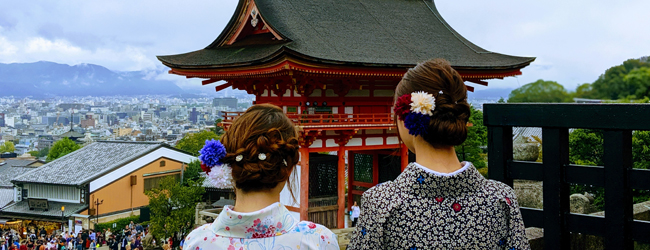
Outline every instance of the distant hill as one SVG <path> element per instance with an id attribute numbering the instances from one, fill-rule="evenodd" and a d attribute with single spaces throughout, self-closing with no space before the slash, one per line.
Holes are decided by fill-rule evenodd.
<path id="1" fill-rule="evenodd" d="M 0 64 L 0 96 L 29 96 L 40 97 L 63 96 L 89 96 L 134 95 L 156 94 L 167 95 L 185 93 L 173 81 L 157 80 L 147 76 L 147 72 L 142 71 L 122 72 L 114 72 L 102 66 L 90 64 L 71 65 L 41 61 L 33 63 L 24 63 Z"/>

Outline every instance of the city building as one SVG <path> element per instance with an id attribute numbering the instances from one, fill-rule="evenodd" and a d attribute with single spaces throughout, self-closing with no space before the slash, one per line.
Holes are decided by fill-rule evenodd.
<path id="1" fill-rule="evenodd" d="M 466 82 L 487 86 L 486 80 L 521 75 L 521 69 L 529 65 L 536 58 L 513 56 L 487 51 L 465 39 L 444 21 L 432 1 L 385 0 L 381 1 L 340 1 L 334 5 L 329 1 L 240 0 L 232 19 L 217 38 L 206 48 L 183 54 L 157 57 L 163 64 L 171 68 L 170 73 L 190 78 L 204 78 L 203 84 L 220 83 L 214 90 L 239 89 L 256 96 L 255 104 L 270 103 L 281 107 L 300 129 L 301 159 L 298 176 L 300 187 L 298 203 L 285 203 L 291 211 L 297 212 L 302 220 L 318 218 L 317 222 L 329 227 L 342 227 L 346 208 L 345 190 L 348 190 L 348 208 L 366 189 L 397 176 L 408 163 L 408 151 L 397 135 L 391 108 L 395 88 L 406 71 L 417 63 L 434 58 L 445 58 L 457 70 Z M 309 198 L 330 197 L 327 210 L 315 211 L 309 203 Z M 239 113 L 225 113 L 224 123 L 226 127 Z M 338 157 L 313 153 L 337 151 Z M 348 182 L 346 183 L 346 160 L 348 164 Z M 337 178 L 320 178 L 319 176 L 337 176 Z M 321 213 L 325 216 L 310 216 L 314 213 Z"/>
<path id="2" fill-rule="evenodd" d="M 238 100 L 235 98 L 214 98 L 213 101 L 213 107 L 227 107 L 231 109 L 232 110 L 234 110 L 238 109 Z"/>
<path id="3" fill-rule="evenodd" d="M 39 223 L 58 223 L 59 227 L 64 220 L 66 227 L 71 227 L 76 220 L 83 221 L 84 228 L 92 228 L 91 221 L 100 223 L 140 213 L 141 208 L 148 205 L 149 201 L 145 191 L 155 188 L 163 178 L 169 177 L 180 178 L 182 170 L 195 157 L 165 144 L 148 142 L 100 141 L 91 144 L 42 166 L 28 171 L 12 179 L 14 196 L 13 203 L 0 210 L 0 218 L 11 220 L 30 220 Z"/>

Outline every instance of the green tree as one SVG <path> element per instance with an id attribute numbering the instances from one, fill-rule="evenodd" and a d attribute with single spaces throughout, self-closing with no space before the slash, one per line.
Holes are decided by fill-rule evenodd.
<path id="1" fill-rule="evenodd" d="M 215 122 L 215 127 L 210 130 L 216 134 L 216 135 L 220 136 L 224 134 L 224 129 L 220 124 L 222 121 L 222 119 L 217 119 Z"/>
<path id="2" fill-rule="evenodd" d="M 535 82 L 527 84 L 521 87 L 514 90 L 509 94 L 508 103 L 537 102 L 550 102 L 554 103 L 561 102 L 570 102 L 571 98 L 570 94 L 566 91 L 564 87 L 558 83 L 553 81 L 545 81 L 541 79 Z"/>
<path id="3" fill-rule="evenodd" d="M 193 225 L 196 204 L 200 201 L 205 190 L 198 182 L 191 182 L 187 185 L 181 185 L 174 177 L 168 177 L 161 181 L 159 188 L 144 192 L 149 198 L 149 206 L 151 210 L 150 226 L 151 232 L 155 239 L 166 238 L 176 233 L 181 231 L 188 221 Z"/>
<path id="4" fill-rule="evenodd" d="M 195 156 L 199 156 L 199 151 L 205 144 L 205 140 L 215 139 L 219 139 L 220 137 L 212 131 L 207 130 L 196 133 L 187 134 L 180 140 L 176 146 L 176 148 L 183 150 Z"/>
<path id="5" fill-rule="evenodd" d="M 589 83 L 585 83 L 578 86 L 577 87 L 575 92 L 573 95 L 578 98 L 597 99 L 598 97 L 596 93 L 593 89 L 592 84 Z"/>
<path id="6" fill-rule="evenodd" d="M 7 153 L 5 152 L 11 153 L 15 151 L 15 147 L 13 142 L 11 141 L 5 141 L 4 144 L 0 145 L 0 153 Z"/>
<path id="7" fill-rule="evenodd" d="M 184 171 L 183 176 L 183 184 L 187 185 L 188 183 L 197 182 L 201 182 L 203 181 L 200 175 L 201 172 L 203 171 L 200 166 L 200 161 L 198 160 L 194 160 L 189 163 Z"/>
<path id="8" fill-rule="evenodd" d="M 50 149 L 51 148 L 47 147 L 45 148 L 44 148 L 38 151 L 39 152 L 37 157 L 46 157 L 49 153 Z"/>
<path id="9" fill-rule="evenodd" d="M 623 79 L 626 84 L 631 87 L 635 89 L 634 95 L 638 98 L 650 97 L 650 67 L 644 67 L 642 68 L 638 68 L 634 69 L 627 74 Z"/>
<path id="10" fill-rule="evenodd" d="M 626 81 L 625 78 L 629 73 L 636 69 L 643 68 L 650 68 L 650 63 L 635 59 L 631 59 L 624 62 L 620 65 L 614 66 L 610 68 L 595 81 L 592 85 L 594 90 L 599 98 L 610 99 L 614 100 L 636 95 L 637 89 L 634 82 Z M 642 98 L 645 96 L 635 96 L 638 98 Z"/>
<path id="11" fill-rule="evenodd" d="M 47 161 L 49 162 L 59 158 L 63 156 L 73 152 L 81 148 L 81 146 L 80 146 L 70 139 L 66 137 L 54 143 L 52 147 L 47 155 Z"/>
<path id="12" fill-rule="evenodd" d="M 477 169 L 486 167 L 487 165 L 481 146 L 487 146 L 487 127 L 483 123 L 483 113 L 479 110 L 471 106 L 471 113 L 469 121 L 471 125 L 468 129 L 468 136 L 464 143 L 455 147 L 458 158 L 462 161 L 467 161 L 472 162 Z"/>
<path id="13" fill-rule="evenodd" d="M 569 159 L 572 164 L 602 166 L 603 164 L 602 157 L 604 152 L 603 145 L 603 135 L 601 130 L 577 129 L 569 134 Z"/>

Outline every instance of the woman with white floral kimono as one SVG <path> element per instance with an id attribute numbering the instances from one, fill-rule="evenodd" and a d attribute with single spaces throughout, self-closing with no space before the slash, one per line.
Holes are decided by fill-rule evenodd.
<path id="1" fill-rule="evenodd" d="M 417 158 L 394 180 L 376 186 L 363 193 L 360 219 L 349 245 L 349 250 L 366 249 L 378 250 L 385 249 L 506 249 L 510 250 L 529 249 L 524 226 L 514 191 L 511 187 L 499 182 L 485 179 L 470 162 L 459 162 L 454 146 L 461 145 L 467 138 L 470 107 L 467 101 L 467 91 L 462 78 L 446 60 L 437 59 L 420 63 L 406 73 L 396 88 L 394 110 L 400 139 Z"/>
<path id="2" fill-rule="evenodd" d="M 235 206 L 226 206 L 212 224 L 206 224 L 192 231 L 185 239 L 183 248 L 188 250 L 215 249 L 240 250 L 267 249 L 299 250 L 318 249 L 339 249 L 336 236 L 328 229 L 321 225 L 306 221 L 300 221 L 292 215 L 286 207 L 280 203 L 280 194 L 299 159 L 299 147 L 295 126 L 286 116 L 281 108 L 267 104 L 253 106 L 236 119 L 219 141 L 209 140 L 200 152 L 201 166 L 215 186 L 224 187 L 234 184 L 236 197 Z"/>

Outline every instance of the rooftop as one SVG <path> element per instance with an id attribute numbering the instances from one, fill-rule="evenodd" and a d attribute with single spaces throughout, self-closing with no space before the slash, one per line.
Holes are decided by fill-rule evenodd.
<path id="1" fill-rule="evenodd" d="M 65 217 L 69 217 L 74 214 L 76 214 L 86 209 L 89 206 L 86 204 L 72 203 L 68 203 L 52 201 L 48 201 L 48 205 L 50 209 L 46 211 L 39 209 L 30 210 L 28 200 L 24 200 L 8 206 L 2 210 L 3 213 L 9 215 L 13 214 L 26 215 L 45 217 L 52 217 L 60 221 L 62 216 L 61 211 L 61 207 L 65 207 L 64 214 Z"/>
<path id="2" fill-rule="evenodd" d="M 24 174 L 14 178 L 12 182 L 44 183 L 49 184 L 74 185 L 79 185 L 87 183 L 127 163 L 153 151 L 161 147 L 171 147 L 161 143 L 151 142 L 104 141 L 99 141 L 91 144 Z"/>
<path id="3" fill-rule="evenodd" d="M 513 56 L 488 51 L 474 44 L 457 33 L 441 16 L 432 0 L 323 0 L 315 1 L 293 0 L 254 0 L 262 21 L 281 38 L 280 40 L 268 33 L 250 35 L 228 45 L 228 41 L 238 34 L 239 24 L 248 20 L 250 0 L 241 0 L 231 20 L 221 34 L 212 44 L 201 50 L 178 55 L 158 56 L 159 60 L 169 67 L 184 69 L 204 69 L 246 66 L 267 63 L 289 55 L 308 61 L 344 65 L 391 67 L 412 67 L 415 63 L 434 58 L 445 58 L 457 69 L 484 70 L 496 70 L 519 69 L 531 63 L 536 58 Z"/>

